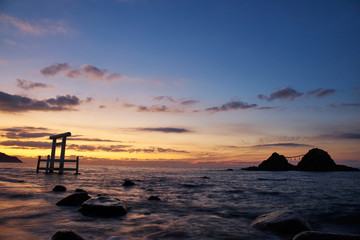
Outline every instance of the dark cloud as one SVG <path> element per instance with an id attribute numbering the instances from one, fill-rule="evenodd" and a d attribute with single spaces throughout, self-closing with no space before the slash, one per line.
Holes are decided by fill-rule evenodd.
<path id="1" fill-rule="evenodd" d="M 190 130 L 183 128 L 164 127 L 162 128 L 138 128 L 138 130 L 145 131 L 155 132 L 170 133 L 186 133 L 191 132 Z"/>
<path id="2" fill-rule="evenodd" d="M 287 100 L 291 100 L 291 101 L 298 97 L 300 97 L 304 95 L 303 93 L 298 92 L 295 90 L 291 88 L 284 88 L 272 93 L 271 93 L 269 97 L 266 96 L 262 94 L 258 95 L 258 98 L 262 100 L 272 101 L 276 99 Z"/>
<path id="3" fill-rule="evenodd" d="M 153 100 L 159 101 L 163 101 L 163 100 L 171 102 L 176 102 L 172 97 L 166 96 L 156 96 L 158 97 L 153 97 Z"/>
<path id="4" fill-rule="evenodd" d="M 198 101 L 194 100 L 183 100 L 185 101 L 181 101 L 180 104 L 183 105 L 192 105 L 198 103 Z"/>
<path id="5" fill-rule="evenodd" d="M 274 143 L 272 144 L 264 144 L 252 146 L 256 148 L 265 147 L 314 147 L 311 145 L 306 144 L 290 143 Z"/>
<path id="6" fill-rule="evenodd" d="M 178 153 L 190 153 L 187 151 L 181 150 L 177 150 L 168 148 L 152 147 L 148 147 L 150 148 L 145 148 L 129 149 L 128 152 L 131 153 L 136 153 L 140 152 L 147 153 L 163 153 L 167 152 Z"/>
<path id="7" fill-rule="evenodd" d="M 37 148 L 44 149 L 48 149 L 51 147 L 51 143 L 49 142 L 30 141 L 2 141 L 1 143 L 0 141 L 0 145 L 5 146 L 17 148 L 24 149 L 30 149 Z"/>
<path id="8" fill-rule="evenodd" d="M 97 142 L 121 142 L 123 141 L 113 140 L 107 139 L 91 138 L 84 138 L 76 136 L 72 136 L 67 139 L 81 141 Z"/>
<path id="9" fill-rule="evenodd" d="M 71 69 L 68 63 L 57 63 L 52 65 L 51 65 L 40 70 L 40 71 L 43 75 L 47 77 L 48 76 L 54 76 L 63 71 Z"/>
<path id="10" fill-rule="evenodd" d="M 98 68 L 92 65 L 84 65 L 81 67 L 84 73 L 86 78 L 92 80 L 99 80 L 103 78 L 105 76 L 106 72 L 105 70 L 101 70 Z"/>
<path id="11" fill-rule="evenodd" d="M 321 98 L 332 94 L 335 93 L 335 89 L 325 89 L 319 88 L 317 89 L 311 90 L 306 94 L 309 96 L 314 96 L 316 98 Z"/>
<path id="12" fill-rule="evenodd" d="M 42 83 L 34 82 L 27 80 L 17 79 L 17 86 L 25 90 L 28 90 L 36 88 L 48 88 L 52 87 L 52 86 Z"/>
<path id="13" fill-rule="evenodd" d="M 137 111 L 140 112 L 182 112 L 181 110 L 174 108 L 169 107 L 165 105 L 154 105 L 148 106 L 140 105 L 138 106 L 137 107 Z"/>
<path id="14" fill-rule="evenodd" d="M 248 109 L 255 108 L 258 106 L 255 104 L 250 104 L 240 101 L 233 101 L 233 100 L 231 101 L 226 103 L 218 107 L 213 107 L 205 109 L 205 111 L 212 112 L 228 111 L 233 110 L 243 110 Z"/>
<path id="15" fill-rule="evenodd" d="M 36 111 L 55 111 L 74 110 L 73 107 L 80 104 L 80 100 L 75 96 L 68 95 L 64 96 L 57 96 L 56 98 L 52 98 L 43 100 L 38 100 L 25 97 L 17 95 L 13 95 L 0 91 L 0 111 L 5 112 L 13 112 Z"/>
<path id="16" fill-rule="evenodd" d="M 337 132 L 330 134 L 328 134 L 320 135 L 320 138 L 331 139 L 350 139 L 355 140 L 360 139 L 360 132 L 358 131 L 359 132 L 347 133 L 341 133 Z"/>
<path id="17" fill-rule="evenodd" d="M 35 138 L 46 137 L 52 135 L 52 133 L 48 132 L 50 130 L 46 128 L 22 127 L 15 127 L 13 128 L 8 128 L 0 129 L 1 133 L 2 131 L 4 133 L 2 135 L 7 138 L 13 139 L 24 138 Z"/>

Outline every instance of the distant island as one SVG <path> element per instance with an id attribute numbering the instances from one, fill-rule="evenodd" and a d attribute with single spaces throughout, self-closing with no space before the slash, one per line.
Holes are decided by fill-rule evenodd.
<path id="1" fill-rule="evenodd" d="M 0 162 L 18 163 L 22 163 L 22 161 L 16 157 L 10 156 L 8 156 L 8 155 L 1 152 L 0 153 Z"/>
<path id="2" fill-rule="evenodd" d="M 257 166 L 248 167 L 242 169 L 249 171 L 290 171 L 294 170 L 299 171 L 360 171 L 360 169 L 347 166 L 343 165 L 339 165 L 335 163 L 335 162 L 327 152 L 318 148 L 314 148 L 304 155 L 299 163 L 295 166 L 289 163 L 285 157 L 285 156 L 277 154 L 279 153 L 274 152 L 268 159 L 263 161 L 262 163 Z"/>

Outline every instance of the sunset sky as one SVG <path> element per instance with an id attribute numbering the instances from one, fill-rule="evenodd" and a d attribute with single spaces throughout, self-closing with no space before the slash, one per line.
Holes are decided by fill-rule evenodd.
<path id="1" fill-rule="evenodd" d="M 298 1 L 276 0 L 105 0 L 0 0 L 0 151 L 26 160 L 50 154 L 50 135 L 66 132 L 73 133 L 67 143 L 67 159 L 78 155 L 83 163 L 122 164 L 157 166 L 227 166 L 239 167 L 257 164 L 275 152 L 288 156 L 300 155 L 315 147 L 325 149 L 337 163 L 360 167 L 360 0 L 312 0 Z"/>

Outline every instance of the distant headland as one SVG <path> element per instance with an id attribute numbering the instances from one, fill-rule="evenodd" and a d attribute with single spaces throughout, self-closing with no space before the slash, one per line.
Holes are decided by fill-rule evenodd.
<path id="1" fill-rule="evenodd" d="M 7 155 L 1 152 L 0 153 L 0 162 L 4 162 L 17 163 L 22 163 L 22 161 L 16 157 L 10 156 Z"/>
<path id="2" fill-rule="evenodd" d="M 249 171 L 289 171 L 293 170 L 302 171 L 360 171 L 360 169 L 347 166 L 343 165 L 339 165 L 335 163 L 335 162 L 327 152 L 321 149 L 313 148 L 307 153 L 303 156 L 301 160 L 297 165 L 297 166 L 290 164 L 284 156 L 279 154 L 275 152 L 266 160 L 257 166 L 248 167 L 242 169 Z"/>

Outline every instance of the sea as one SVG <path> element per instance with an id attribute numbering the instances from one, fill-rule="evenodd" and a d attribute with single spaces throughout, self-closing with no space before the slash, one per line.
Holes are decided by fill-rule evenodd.
<path id="1" fill-rule="evenodd" d="M 238 168 L 228 172 L 226 168 L 187 168 L 103 166 L 80 166 L 80 174 L 76 175 L 71 172 L 61 174 L 35 174 L 35 164 L 0 163 L 0 240 L 29 240 L 50 239 L 58 231 L 65 229 L 74 230 L 87 240 L 187 239 L 266 239 L 283 240 L 292 238 L 258 230 L 251 227 L 251 223 L 260 215 L 281 210 L 291 210 L 307 220 L 315 231 L 354 234 L 360 234 L 360 172 L 311 172 L 289 171 L 279 172 L 245 171 Z M 129 209 L 127 215 L 111 218 L 101 218 L 85 216 L 78 211 L 80 207 L 56 206 L 56 202 L 73 193 L 77 189 L 83 189 L 93 196 L 100 194 L 107 194 L 125 201 Z M 54 185 L 62 185 L 67 188 L 67 192 L 52 192 Z M 125 178 L 136 183 L 133 187 L 122 187 Z M 149 196 L 158 196 L 162 201 L 148 201 Z"/>

